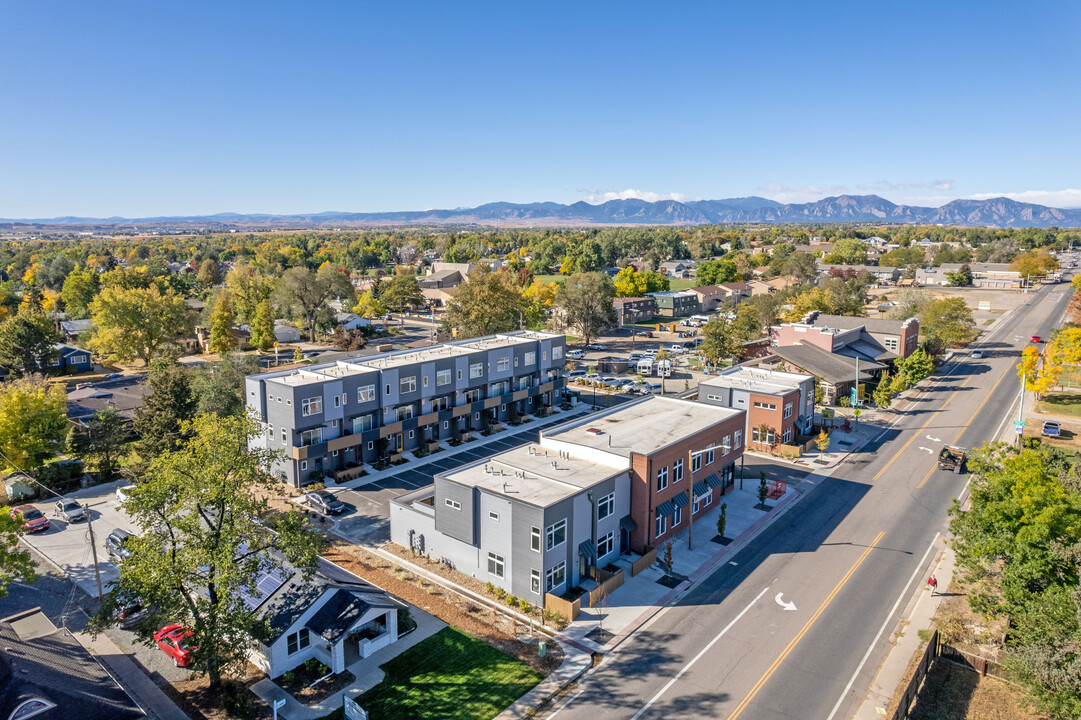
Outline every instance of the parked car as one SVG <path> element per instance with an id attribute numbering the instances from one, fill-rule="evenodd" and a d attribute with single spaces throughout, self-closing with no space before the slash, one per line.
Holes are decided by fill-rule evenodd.
<path id="1" fill-rule="evenodd" d="M 659 350 L 655 349 L 649 349 L 644 351 L 644 355 L 650 357 L 654 357 L 658 354 Z"/>
<path id="2" fill-rule="evenodd" d="M 682 354 L 687 350 L 684 346 L 680 344 L 672 344 L 668 349 L 669 354 Z"/>
<path id="3" fill-rule="evenodd" d="M 115 506 L 122 506 L 128 497 L 131 491 L 135 489 L 135 485 L 131 484 L 118 487 L 115 492 Z"/>
<path id="4" fill-rule="evenodd" d="M 1038 343 L 1042 342 L 1041 336 L 1037 335 L 1032 335 L 1029 342 Z"/>
<path id="5" fill-rule="evenodd" d="M 1041 433 L 1042 435 L 1050 437 L 1059 437 L 1061 432 L 1060 423 L 1056 421 L 1045 421 L 1042 426 Z"/>
<path id="6" fill-rule="evenodd" d="M 639 331 L 639 332 L 635 334 L 639 337 L 651 338 L 655 337 L 651 331 Z"/>
<path id="7" fill-rule="evenodd" d="M 591 343 L 586 345 L 587 349 L 597 351 L 602 351 L 607 349 L 606 345 L 602 343 Z"/>
<path id="8" fill-rule="evenodd" d="M 23 531 L 30 533 L 42 532 L 49 529 L 50 525 L 49 521 L 40 510 L 31 505 L 23 505 L 15 507 L 11 511 L 11 518 L 17 522 L 21 522 Z"/>
<path id="9" fill-rule="evenodd" d="M 134 535 L 126 530 L 116 528 L 107 537 L 105 543 L 107 555 L 115 561 L 119 562 L 128 559 L 131 555 L 131 551 L 127 544 Z"/>
<path id="10" fill-rule="evenodd" d="M 174 623 L 166 626 L 155 633 L 154 639 L 160 649 L 168 656 L 173 659 L 174 663 L 177 667 L 188 667 L 191 662 L 192 652 L 196 649 L 191 643 L 192 632 L 178 624 Z"/>
<path id="11" fill-rule="evenodd" d="M 567 373 L 566 376 L 568 378 L 574 378 L 583 377 L 587 375 L 587 371 L 583 370 L 574 370 Z"/>
<path id="12" fill-rule="evenodd" d="M 123 629 L 131 630 L 140 625 L 147 617 L 150 613 L 151 609 L 138 602 L 119 608 L 116 616 L 119 626 Z"/>
<path id="13" fill-rule="evenodd" d="M 310 507 L 324 514 L 337 514 L 342 512 L 345 508 L 344 503 L 333 494 L 325 490 L 308 492 L 305 497 L 305 503 Z"/>
<path id="14" fill-rule="evenodd" d="M 571 359 L 580 359 L 584 358 L 585 354 L 583 350 L 578 349 L 574 349 L 567 352 L 566 356 Z"/>
<path id="15" fill-rule="evenodd" d="M 613 377 L 607 377 L 602 379 L 603 384 L 607 387 L 615 389 L 621 387 L 625 382 L 625 380 L 619 378 Z"/>
<path id="16" fill-rule="evenodd" d="M 983 357 L 982 351 L 980 350 L 976 350 L 972 351 L 971 356 L 974 359 L 979 359 Z"/>
<path id="17" fill-rule="evenodd" d="M 75 500 L 60 500 L 55 503 L 54 508 L 54 516 L 58 517 L 69 523 L 79 522 L 87 519 L 86 511 L 84 507 Z"/>

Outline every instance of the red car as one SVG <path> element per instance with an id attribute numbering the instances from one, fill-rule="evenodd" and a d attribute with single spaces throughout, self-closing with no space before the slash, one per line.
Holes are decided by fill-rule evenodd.
<path id="1" fill-rule="evenodd" d="M 190 640 L 193 633 L 189 630 L 175 623 L 166 626 L 154 634 L 154 638 L 159 648 L 167 655 L 172 658 L 177 667 L 190 667 L 192 653 L 195 649 Z"/>
<path id="2" fill-rule="evenodd" d="M 11 515 L 12 519 L 18 522 L 22 522 L 22 529 L 26 532 L 32 533 L 45 531 L 50 527 L 50 523 L 40 510 L 30 505 L 17 506 L 11 510 Z"/>
<path id="3" fill-rule="evenodd" d="M 1038 343 L 1042 342 L 1041 337 L 1037 335 L 1032 335 L 1029 342 Z"/>

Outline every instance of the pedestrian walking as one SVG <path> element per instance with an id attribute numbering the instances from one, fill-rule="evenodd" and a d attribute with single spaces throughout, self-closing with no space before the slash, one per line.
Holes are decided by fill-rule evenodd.
<path id="1" fill-rule="evenodd" d="M 936 595 L 937 589 L 937 580 L 935 576 L 931 575 L 927 582 L 927 583 L 931 590 L 932 596 Z"/>

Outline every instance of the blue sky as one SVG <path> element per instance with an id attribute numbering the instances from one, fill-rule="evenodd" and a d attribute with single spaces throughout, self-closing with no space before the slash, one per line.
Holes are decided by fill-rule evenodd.
<path id="1" fill-rule="evenodd" d="M 606 2 L 227 2 L 118 0 L 104 3 L 0 0 L 0 217 L 100 216 L 252 212 L 370 211 L 468 206 L 494 201 L 597 201 L 616 196 L 718 198 L 756 194 L 794 202 L 840 193 L 876 193 L 894 201 L 938 205 L 954 198 L 1004 194 L 1060 206 L 1081 206 L 1081 2 L 738 2 L 668 3 Z"/>

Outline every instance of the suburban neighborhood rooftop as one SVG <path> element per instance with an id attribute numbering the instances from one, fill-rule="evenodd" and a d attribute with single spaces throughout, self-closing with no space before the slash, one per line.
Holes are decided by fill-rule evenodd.
<path id="1" fill-rule="evenodd" d="M 761 394 L 776 395 L 783 395 L 799 387 L 800 383 L 808 379 L 808 375 L 760 368 L 741 366 L 735 366 L 724 370 L 717 376 L 702 381 L 699 385 L 704 386 L 740 388 Z"/>

